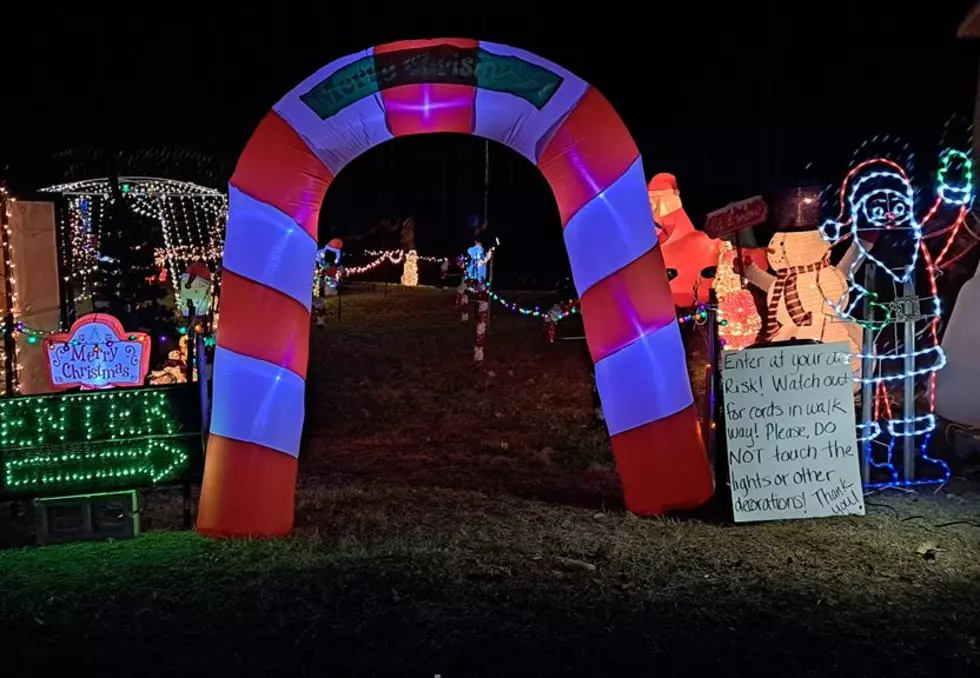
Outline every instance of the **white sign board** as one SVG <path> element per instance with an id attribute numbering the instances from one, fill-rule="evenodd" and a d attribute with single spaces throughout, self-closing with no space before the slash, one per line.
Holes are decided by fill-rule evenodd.
<path id="1" fill-rule="evenodd" d="M 180 278 L 180 283 L 179 294 L 182 313 L 185 317 L 189 315 L 188 301 L 192 302 L 195 310 L 195 314 L 199 316 L 203 316 L 208 314 L 211 302 L 211 281 L 196 277 L 188 283 L 190 279 L 188 273 L 183 273 Z"/>
<path id="2" fill-rule="evenodd" d="M 768 347 L 723 353 L 722 377 L 731 489 L 735 522 L 746 522 L 865 514 L 859 462 L 860 449 L 856 437 L 852 379 L 848 343 L 838 343 Z"/>

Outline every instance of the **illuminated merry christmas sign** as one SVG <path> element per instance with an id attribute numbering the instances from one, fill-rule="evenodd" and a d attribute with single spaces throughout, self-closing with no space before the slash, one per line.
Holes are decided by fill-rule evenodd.
<path id="1" fill-rule="evenodd" d="M 127 333 L 120 322 L 114 317 L 106 314 L 88 314 L 78 319 L 67 333 L 52 334 L 44 339 L 44 351 L 49 382 L 52 388 L 58 390 L 79 386 L 84 390 L 139 386 L 143 384 L 149 366 L 150 350 L 149 336 L 142 333 Z"/>

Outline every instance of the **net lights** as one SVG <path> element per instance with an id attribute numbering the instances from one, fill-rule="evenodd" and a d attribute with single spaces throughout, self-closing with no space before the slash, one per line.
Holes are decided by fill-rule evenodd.
<path id="1" fill-rule="evenodd" d="M 157 264 L 169 273 L 170 280 L 177 281 L 181 272 L 192 262 L 199 260 L 213 268 L 221 260 L 227 214 L 227 196 L 219 191 L 192 183 L 151 177 L 119 177 L 118 184 L 122 195 L 137 214 L 157 220 L 162 227 L 163 247 L 155 250 Z M 69 279 L 75 282 L 77 303 L 92 298 L 94 281 L 99 259 L 99 232 L 104 221 L 107 207 L 113 203 L 113 182 L 106 177 L 51 186 L 40 190 L 66 196 L 69 208 L 66 223 L 62 223 L 62 241 L 71 243 L 72 258 Z M 180 302 L 179 285 L 175 285 L 175 299 Z"/>

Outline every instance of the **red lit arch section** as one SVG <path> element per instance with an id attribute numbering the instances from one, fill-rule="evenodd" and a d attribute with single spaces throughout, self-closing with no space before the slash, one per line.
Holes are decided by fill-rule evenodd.
<path id="1" fill-rule="evenodd" d="M 262 121 L 243 151 L 230 185 L 220 325 L 214 369 L 214 404 L 198 521 L 198 531 L 211 536 L 277 536 L 291 531 L 303 415 L 312 294 L 310 282 L 315 258 L 319 207 L 334 177 L 360 153 L 397 136 L 435 132 L 473 134 L 499 141 L 536 163 L 555 193 L 602 401 L 628 509 L 647 515 L 697 506 L 710 498 L 714 488 L 691 392 L 684 351 L 652 217 L 640 154 L 623 123 L 604 96 L 568 71 L 523 50 L 476 40 L 442 39 L 392 43 L 353 54 L 327 65 L 284 97 Z"/>

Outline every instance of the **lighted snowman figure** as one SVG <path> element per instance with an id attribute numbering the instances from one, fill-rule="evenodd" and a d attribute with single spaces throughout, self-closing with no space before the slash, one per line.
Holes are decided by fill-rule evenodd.
<path id="1" fill-rule="evenodd" d="M 883 462 L 869 459 L 871 465 L 886 472 L 890 478 L 885 484 L 899 484 L 899 474 L 892 462 L 896 439 L 911 439 L 920 452 L 919 459 L 933 468 L 926 475 L 939 474 L 940 481 L 948 478 L 949 470 L 944 462 L 928 457 L 925 450 L 936 424 L 934 413 L 934 373 L 943 367 L 946 359 L 936 337 L 941 308 L 935 289 L 931 257 L 923 242 L 923 223 L 933 216 L 944 203 L 963 208 L 962 194 L 948 201 L 941 195 L 922 223 L 914 215 L 914 189 L 904 169 L 892 160 L 877 158 L 855 166 L 844 180 L 840 195 L 841 212 L 837 219 L 824 222 L 823 236 L 834 243 L 851 236 L 856 254 L 848 268 L 849 291 L 833 304 L 835 312 L 851 318 L 860 301 L 868 300 L 871 314 L 860 322 L 879 339 L 886 330 L 893 330 L 888 349 L 880 342 L 871 372 L 862 379 L 870 383 L 875 402 L 873 420 L 859 425 L 859 439 L 875 439 L 885 433 L 887 452 Z M 887 304 L 881 303 L 875 290 L 867 288 L 857 275 L 857 269 L 863 262 L 876 276 L 892 283 L 895 299 Z M 932 296 L 917 297 L 914 292 L 915 277 L 919 263 L 932 289 Z M 924 415 L 913 403 L 915 377 L 925 377 Z M 935 482 L 935 477 L 912 481 L 915 469 L 905 468 L 906 482 Z M 891 404 L 893 399 L 902 402 L 911 416 Z"/>
<path id="2" fill-rule="evenodd" d="M 794 339 L 813 340 L 825 343 L 848 342 L 855 357 L 851 362 L 856 376 L 860 377 L 862 330 L 858 324 L 842 319 L 835 310 L 836 305 L 847 298 L 849 286 L 844 272 L 852 266 L 858 254 L 852 248 L 836 266 L 830 264 L 830 246 L 817 229 L 776 233 L 767 250 L 767 260 L 774 274 L 764 271 L 753 262 L 748 264 L 745 274 L 748 281 L 767 292 L 767 320 L 765 335 L 768 342 L 786 341 Z"/>

